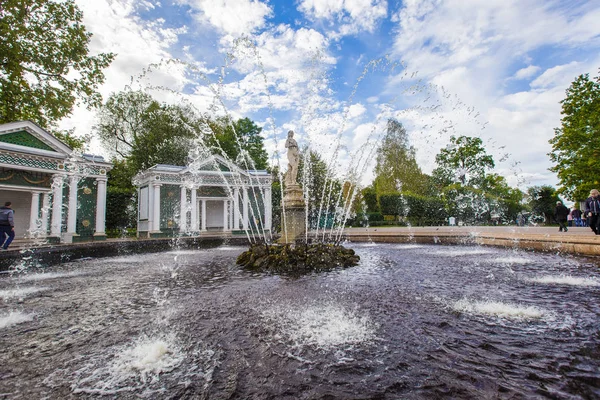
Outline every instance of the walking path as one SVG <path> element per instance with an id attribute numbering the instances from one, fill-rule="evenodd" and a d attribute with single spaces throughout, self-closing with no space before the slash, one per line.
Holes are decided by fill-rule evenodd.
<path id="1" fill-rule="evenodd" d="M 590 228 L 576 227 L 569 228 L 568 232 L 559 232 L 558 227 L 476 226 L 451 227 L 445 226 L 441 227 L 385 227 L 363 228 L 350 228 L 345 230 L 345 238 L 351 242 L 367 242 L 408 243 L 471 244 L 489 245 L 527 249 L 531 250 L 561 252 L 583 255 L 600 256 L 600 235 L 594 235 Z"/>

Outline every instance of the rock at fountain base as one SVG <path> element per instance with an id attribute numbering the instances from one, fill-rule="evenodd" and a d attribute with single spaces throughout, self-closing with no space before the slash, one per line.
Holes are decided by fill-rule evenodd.
<path id="1" fill-rule="evenodd" d="M 327 271 L 337 268 L 345 268 L 357 265 L 361 258 L 352 250 L 339 245 L 323 244 L 313 244 L 293 246 L 288 244 L 282 245 L 255 244 L 251 246 L 249 250 L 237 257 L 237 264 L 254 271 L 277 273 L 291 275 L 301 275 L 305 273 Z"/>

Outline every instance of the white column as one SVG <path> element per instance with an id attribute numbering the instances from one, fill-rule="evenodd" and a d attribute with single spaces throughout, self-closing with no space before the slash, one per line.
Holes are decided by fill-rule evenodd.
<path id="1" fill-rule="evenodd" d="M 154 226 L 154 187 L 152 183 L 151 182 L 148 186 L 148 205 L 147 226 L 148 232 L 152 231 Z"/>
<path id="2" fill-rule="evenodd" d="M 271 230 L 272 220 L 272 200 L 271 187 L 266 187 L 264 190 L 264 195 L 263 199 L 264 207 L 265 229 L 270 230 Z"/>
<path id="3" fill-rule="evenodd" d="M 201 227 L 202 231 L 206 231 L 207 229 L 207 224 L 206 205 L 206 200 L 204 199 L 201 200 L 202 212 L 202 220 Z"/>
<path id="4" fill-rule="evenodd" d="M 198 231 L 198 215 L 197 188 L 193 187 L 191 191 L 191 230 L 194 232 Z"/>
<path id="5" fill-rule="evenodd" d="M 238 188 L 234 188 L 233 210 L 233 229 L 235 230 L 239 230 L 240 228 L 240 219 L 239 198 L 239 190 Z"/>
<path id="6" fill-rule="evenodd" d="M 101 236 L 105 235 L 105 227 L 106 205 L 106 185 L 107 183 L 106 178 L 96 178 L 97 189 L 96 210 L 95 233 L 93 234 Z"/>
<path id="7" fill-rule="evenodd" d="M 157 183 L 153 184 L 154 191 L 153 195 L 154 199 L 153 220 L 154 224 L 152 230 L 155 231 L 160 231 L 160 210 L 161 206 L 160 199 L 160 192 L 161 184 Z"/>
<path id="8" fill-rule="evenodd" d="M 249 209 L 248 210 L 249 203 L 248 190 L 247 188 L 243 188 L 243 228 L 244 230 L 248 230 L 249 226 L 249 217 L 248 213 Z"/>
<path id="9" fill-rule="evenodd" d="M 228 200 L 224 200 L 223 203 L 223 230 L 226 231 L 228 230 Z"/>
<path id="10" fill-rule="evenodd" d="M 51 228 L 51 236 L 61 236 L 62 215 L 63 195 L 63 190 L 64 176 L 59 175 L 55 175 L 53 178 L 52 188 L 53 194 L 52 215 Z"/>
<path id="11" fill-rule="evenodd" d="M 229 203 L 230 204 L 229 211 L 229 230 L 233 230 L 234 228 L 234 204 L 233 200 L 230 200 Z"/>
<path id="12" fill-rule="evenodd" d="M 47 193 L 43 193 L 42 201 L 41 220 L 41 230 L 45 236 L 48 232 L 48 224 L 50 205 L 50 193 L 46 192 Z"/>
<path id="13" fill-rule="evenodd" d="M 40 192 L 32 192 L 32 196 L 30 214 L 30 220 L 29 233 L 32 234 L 38 232 L 39 209 Z"/>
<path id="14" fill-rule="evenodd" d="M 77 201 L 77 189 L 79 177 L 75 175 L 69 176 L 69 195 L 68 210 L 67 229 L 67 233 L 74 234 L 76 233 L 76 226 L 77 210 L 78 206 Z"/>
<path id="15" fill-rule="evenodd" d="M 180 219 L 179 226 L 180 232 L 183 232 L 187 230 L 187 191 L 186 187 L 183 185 L 181 186 L 180 207 Z"/>

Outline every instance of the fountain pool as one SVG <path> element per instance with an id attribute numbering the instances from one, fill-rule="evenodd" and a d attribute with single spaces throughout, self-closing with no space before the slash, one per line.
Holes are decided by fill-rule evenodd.
<path id="1" fill-rule="evenodd" d="M 361 258 L 358 267 L 292 278 L 247 272 L 234 263 L 243 246 L 188 250 L 79 261 L 0 279 L 0 398 L 207 398 L 299 399 L 434 398 L 598 398 L 600 394 L 600 273 L 597 260 L 483 247 L 421 245 L 351 245 Z"/>

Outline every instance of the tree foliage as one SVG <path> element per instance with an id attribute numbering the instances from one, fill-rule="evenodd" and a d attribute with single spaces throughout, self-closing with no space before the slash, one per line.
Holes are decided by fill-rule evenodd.
<path id="1" fill-rule="evenodd" d="M 82 13 L 73 0 L 2 0 L 0 9 L 0 123 L 22 120 L 31 120 L 46 128 L 50 127 L 62 118 L 70 114 L 78 98 L 89 106 L 95 106 L 101 104 L 101 97 L 97 90 L 104 80 L 103 69 L 109 66 L 114 57 L 113 53 L 104 53 L 94 56 L 88 55 L 91 35 L 82 24 Z"/>
<path id="2" fill-rule="evenodd" d="M 186 165 L 189 151 L 193 141 L 199 134 L 201 122 L 193 110 L 185 106 L 162 104 L 157 101 L 149 94 L 139 91 L 124 91 L 112 95 L 100 109 L 98 116 L 98 122 L 94 127 L 106 148 L 118 159 L 126 159 L 134 173 L 158 164 Z"/>
<path id="3" fill-rule="evenodd" d="M 457 182 L 465 186 L 479 187 L 484 183 L 486 170 L 494 168 L 494 164 L 493 157 L 487 154 L 480 138 L 464 136 L 457 137 L 451 136 L 450 143 L 446 148 L 441 149 L 436 158 L 437 167 L 433 172 L 434 180 L 442 187 L 450 185 Z"/>
<path id="4" fill-rule="evenodd" d="M 419 194 L 425 194 L 428 189 L 428 179 L 417 164 L 414 147 L 410 146 L 407 132 L 400 122 L 391 118 L 387 123 L 386 133 L 378 150 L 375 171 L 376 178 L 373 184 L 378 196 L 386 193 L 398 191 L 408 191 Z"/>
<path id="5" fill-rule="evenodd" d="M 535 186 L 528 188 L 527 192 L 528 202 L 532 213 L 536 216 L 543 218 L 543 222 L 550 223 L 554 220 L 554 211 L 556 206 L 556 202 L 559 200 L 557 191 L 551 186 L 547 185 Z"/>
<path id="6" fill-rule="evenodd" d="M 552 152 L 548 154 L 554 165 L 550 170 L 557 173 L 560 183 L 558 191 L 571 200 L 584 200 L 591 189 L 598 187 L 600 179 L 600 128 L 600 76 L 590 79 L 588 74 L 578 76 L 566 91 L 566 97 L 561 101 L 562 107 L 561 127 L 555 129 L 555 136 L 549 141 L 552 146 Z"/>
<path id="7" fill-rule="evenodd" d="M 263 129 L 254 122 L 248 118 L 243 118 L 236 121 L 232 122 L 226 118 L 221 118 L 208 122 L 213 133 L 204 138 L 207 145 L 213 147 L 214 152 L 223 152 L 223 155 L 237 163 L 241 167 L 245 169 L 254 169 L 263 170 L 268 168 L 268 155 L 264 147 L 264 138 L 260 135 Z"/>

